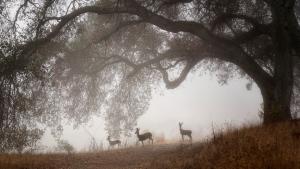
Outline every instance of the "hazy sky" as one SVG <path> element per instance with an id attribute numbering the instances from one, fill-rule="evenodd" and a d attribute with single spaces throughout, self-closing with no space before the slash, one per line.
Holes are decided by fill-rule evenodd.
<path id="1" fill-rule="evenodd" d="M 200 76 L 196 75 L 190 75 L 178 88 L 170 90 L 163 91 L 163 95 L 158 93 L 154 95 L 148 111 L 138 119 L 138 127 L 141 128 L 141 131 L 146 130 L 150 131 L 154 134 L 154 138 L 163 136 L 168 140 L 176 141 L 180 139 L 178 122 L 182 120 L 184 129 L 191 129 L 193 132 L 193 137 L 197 140 L 209 135 L 211 131 L 212 122 L 217 126 L 224 126 L 226 123 L 231 124 L 236 126 L 242 124 L 259 122 L 258 111 L 262 102 L 261 94 L 257 86 L 253 86 L 252 90 L 248 91 L 245 86 L 248 81 L 238 79 L 229 81 L 229 84 L 221 86 L 217 81 L 215 77 L 208 75 L 204 75 Z M 92 121 L 83 127 L 74 130 L 72 126 L 65 126 L 63 139 L 67 140 L 78 150 L 82 150 L 88 147 L 91 138 L 87 132 L 89 132 L 96 138 L 97 142 L 102 142 L 106 145 L 108 144 L 106 140 L 107 135 L 104 129 L 104 121 L 100 118 L 94 118 Z M 47 133 L 42 141 L 43 144 L 50 147 L 55 146 L 55 140 Z M 133 135 L 131 140 L 136 140 L 135 135 Z"/>

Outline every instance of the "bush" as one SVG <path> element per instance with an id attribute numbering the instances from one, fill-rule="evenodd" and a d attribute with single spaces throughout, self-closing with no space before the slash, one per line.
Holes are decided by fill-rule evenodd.
<path id="1" fill-rule="evenodd" d="M 25 150 L 27 149 L 27 152 L 31 152 L 32 153 L 35 149 L 37 145 L 37 143 L 41 138 L 44 132 L 43 130 L 37 129 L 30 129 L 25 126 L 19 126 L 21 127 L 6 129 L 5 131 L 1 132 L 0 133 L 0 152 L 13 152 L 15 151 L 21 154 Z"/>
<path id="2" fill-rule="evenodd" d="M 70 154 L 74 152 L 74 147 L 66 140 L 58 140 L 57 143 L 57 147 L 58 151 L 68 152 L 66 153 Z"/>

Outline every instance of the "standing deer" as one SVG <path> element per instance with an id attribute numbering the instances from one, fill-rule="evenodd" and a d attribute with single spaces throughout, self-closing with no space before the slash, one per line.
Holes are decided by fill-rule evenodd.
<path id="1" fill-rule="evenodd" d="M 139 132 L 140 129 L 138 128 L 136 128 L 136 132 L 135 133 L 137 136 L 139 141 L 141 141 L 143 146 L 144 146 L 144 145 L 143 141 L 149 139 L 149 145 L 151 140 L 152 144 L 153 144 L 153 141 L 152 134 L 149 132 L 144 133 L 140 135 Z"/>
<path id="2" fill-rule="evenodd" d="M 182 124 L 182 122 L 180 123 L 179 121 L 179 127 L 180 133 L 182 137 L 182 141 L 184 141 L 184 137 L 185 135 L 189 137 L 190 141 L 192 141 L 192 131 L 190 130 L 186 130 L 182 129 L 183 122 Z"/>
<path id="3" fill-rule="evenodd" d="M 107 139 L 109 143 L 110 147 L 115 147 L 113 146 L 118 145 L 119 148 L 121 144 L 121 141 L 119 140 L 111 140 L 110 136 L 108 136 Z"/>

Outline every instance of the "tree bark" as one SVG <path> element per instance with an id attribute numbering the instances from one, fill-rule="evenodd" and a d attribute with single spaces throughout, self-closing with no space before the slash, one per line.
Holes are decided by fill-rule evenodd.
<path id="1" fill-rule="evenodd" d="M 265 124 L 282 121 L 289 120 L 291 119 L 291 112 L 290 107 L 294 81 L 293 76 L 293 70 L 294 66 L 293 59 L 293 38 L 290 33 L 292 22 L 295 22 L 290 18 L 293 18 L 294 13 L 290 8 L 294 5 L 288 2 L 282 1 L 282 4 L 277 2 L 272 4 L 273 25 L 272 34 L 273 43 L 275 48 L 274 63 L 274 69 L 273 82 L 271 86 L 262 86 L 261 89 L 263 97 L 264 103 L 264 122 Z"/>
<path id="2" fill-rule="evenodd" d="M 291 119 L 290 103 L 291 99 L 291 93 L 292 85 L 287 87 L 282 88 L 282 86 L 278 85 L 276 86 L 278 87 L 270 87 L 267 89 L 261 89 L 262 91 L 263 100 L 264 104 L 264 111 L 263 120 L 264 124 L 267 124 L 277 122 L 286 121 Z M 279 85 L 282 82 L 278 82 Z"/>

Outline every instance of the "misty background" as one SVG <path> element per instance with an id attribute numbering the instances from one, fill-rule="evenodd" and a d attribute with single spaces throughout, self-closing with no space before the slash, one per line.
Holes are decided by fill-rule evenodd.
<path id="1" fill-rule="evenodd" d="M 135 128 L 139 127 L 141 132 L 151 132 L 155 143 L 180 143 L 178 121 L 183 123 L 182 135 L 193 132 L 194 142 L 210 137 L 213 128 L 231 128 L 254 123 L 267 124 L 295 119 L 300 109 L 300 74 L 299 43 L 300 0 L 286 5 L 286 15 L 277 21 L 277 17 L 282 15 L 271 8 L 277 8 L 276 3 L 261 1 L 233 1 L 207 0 L 195 1 L 187 0 L 138 1 L 126 0 L 122 1 L 104 0 L 87 1 L 75 0 L 62 1 L 50 0 L 41 1 L 37 0 L 11 1 L 0 1 L 0 20 L 2 27 L 0 31 L 0 80 L 0 152 L 31 153 L 45 151 L 50 153 L 63 150 L 70 154 L 73 150 L 94 152 L 108 147 L 107 135 L 114 139 L 121 139 L 123 144 L 134 145 L 136 141 Z M 109 141 L 111 146 L 118 142 Z M 144 139 L 139 135 L 139 141 Z M 281 25 L 288 25 L 288 29 Z"/>
<path id="2" fill-rule="evenodd" d="M 161 83 L 161 90 L 155 92 L 151 101 L 149 109 L 137 120 L 137 127 L 141 128 L 141 131 L 151 131 L 154 135 L 154 142 L 156 137 L 163 138 L 168 141 L 173 142 L 179 142 L 180 137 L 178 125 L 179 120 L 183 122 L 183 128 L 190 129 L 193 131 L 193 136 L 194 140 L 198 140 L 203 139 L 211 135 L 212 128 L 212 124 L 217 128 L 227 127 L 228 125 L 237 127 L 240 125 L 251 124 L 260 122 L 258 114 L 262 100 L 260 92 L 255 83 L 251 90 L 247 90 L 246 85 L 248 81 L 244 79 L 234 79 L 229 81 L 228 84 L 222 85 L 218 82 L 216 76 L 207 74 L 203 75 L 195 74 L 191 74 L 178 88 L 168 90 Z M 107 139 L 107 133 L 105 130 L 105 122 L 101 116 L 99 117 L 94 116 L 91 121 L 76 128 L 70 123 L 65 123 L 62 139 L 66 140 L 71 144 L 79 151 L 87 150 L 92 137 L 95 138 L 98 144 L 103 143 L 105 149 L 108 145 Z M 48 130 L 40 142 L 50 150 L 56 146 L 56 142 Z M 124 143 L 127 139 L 128 145 L 135 144 L 136 136 L 132 130 L 130 138 L 121 138 Z"/>

